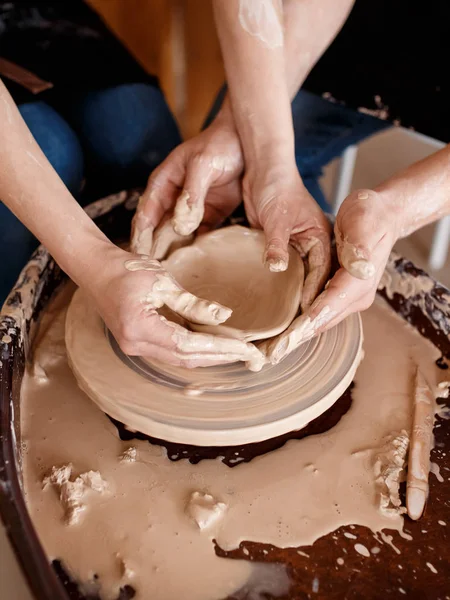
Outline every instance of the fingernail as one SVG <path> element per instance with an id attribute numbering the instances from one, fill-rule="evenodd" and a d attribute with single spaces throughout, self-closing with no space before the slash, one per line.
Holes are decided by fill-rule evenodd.
<path id="1" fill-rule="evenodd" d="M 375 265 L 371 262 L 364 259 L 359 259 L 349 263 L 347 269 L 350 274 L 356 278 L 363 280 L 371 279 L 375 274 L 376 270 Z"/>
<path id="2" fill-rule="evenodd" d="M 265 265 L 268 266 L 269 270 L 272 272 L 281 272 L 286 271 L 286 270 L 288 266 L 287 261 L 284 260 L 280 258 L 271 258 L 266 260 L 265 261 Z"/>
<path id="3" fill-rule="evenodd" d="M 213 317 L 217 323 L 222 323 L 229 319 L 233 312 L 230 308 L 219 305 L 211 304 L 210 306 L 212 313 Z"/>

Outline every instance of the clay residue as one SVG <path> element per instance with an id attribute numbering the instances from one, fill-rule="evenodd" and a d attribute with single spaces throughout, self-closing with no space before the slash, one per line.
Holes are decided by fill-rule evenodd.
<path id="1" fill-rule="evenodd" d="M 379 490 L 380 506 L 380 510 L 387 515 L 396 515 L 406 513 L 406 508 L 402 506 L 399 492 L 400 488 L 400 483 L 405 480 L 405 474 L 406 458 L 409 445 L 409 437 L 407 432 L 404 430 L 399 433 L 392 433 L 386 440 L 376 457 L 374 468 L 376 479 L 376 483 Z"/>
<path id="2" fill-rule="evenodd" d="M 28 331 L 27 323 L 31 321 L 33 313 L 37 300 L 36 290 L 41 279 L 44 271 L 52 259 L 46 250 L 43 246 L 39 246 L 26 266 L 22 271 L 16 285 L 6 299 L 1 310 L 1 316 L 7 321 L 9 328 L 16 328 L 21 332 L 19 341 L 21 345 L 24 340 L 23 332 Z"/>
<path id="3" fill-rule="evenodd" d="M 226 511 L 227 505 L 223 502 L 221 502 L 214 498 L 211 494 L 195 491 L 191 495 L 186 506 L 186 514 L 196 523 L 200 530 L 210 529 L 212 526 L 217 524 L 223 517 Z"/>
<path id="4" fill-rule="evenodd" d="M 121 454 L 120 458 L 120 462 L 125 463 L 132 463 L 136 462 L 137 458 L 137 449 L 134 447 L 129 447 Z"/>
<path id="5" fill-rule="evenodd" d="M 132 464 L 118 460 L 126 449 L 113 424 L 79 389 L 64 356 L 64 312 L 60 313 L 46 328 L 34 355 L 49 379 L 44 386 L 29 370 L 24 377 L 22 392 L 22 426 L 24 483 L 29 512 L 48 557 L 61 559 L 74 578 L 87 583 L 96 572 L 101 599 L 116 598 L 121 587 L 131 580 L 138 597 L 151 590 L 153 600 L 218 600 L 243 589 L 245 598 L 257 587 L 259 598 L 271 590 L 272 574 L 266 576 L 248 561 L 220 558 L 216 553 L 212 535 L 221 549 L 236 549 L 246 540 L 287 548 L 303 547 L 344 525 L 357 524 L 378 531 L 388 529 L 402 531 L 404 521 L 399 509 L 387 514 L 380 506 L 380 487 L 373 467 L 388 439 L 390 449 L 402 455 L 401 431 L 411 432 L 412 422 L 411 390 L 415 372 L 411 364 L 418 365 L 432 388 L 436 390 L 447 374 L 434 365 L 441 353 L 386 306 L 380 299 L 363 316 L 365 336 L 365 356 L 356 374 L 352 406 L 332 429 L 300 440 L 291 440 L 276 450 L 230 468 L 217 459 L 193 464 L 186 460 L 171 463 L 165 449 L 141 439 L 132 440 L 140 458 Z M 194 492 L 210 497 L 209 508 L 223 502 L 227 508 L 210 528 L 202 529 L 185 511 Z M 393 508 L 398 508 L 395 491 L 400 461 L 382 460 L 386 493 Z M 70 490 L 79 478 L 73 502 L 78 520 L 70 526 L 61 516 L 62 488 Z M 280 589 L 288 590 L 285 566 L 280 566 Z M 95 491 L 97 478 L 108 484 L 108 492 Z M 382 540 L 392 544 L 392 536 L 382 533 Z M 48 477 L 47 489 L 42 490 L 43 477 Z M 67 466 L 71 463 L 77 467 L 78 476 Z"/>
<path id="6" fill-rule="evenodd" d="M 395 265 L 399 260 L 399 256 L 392 252 L 379 284 L 378 289 L 384 291 L 387 297 L 391 300 L 397 295 L 401 296 L 402 300 L 411 301 L 415 306 L 419 307 L 422 313 L 430 318 L 430 325 L 446 336 L 450 335 L 450 318 L 449 314 L 450 296 L 445 289 L 441 287 L 423 273 L 412 274 L 406 269 L 398 270 Z"/>
<path id="7" fill-rule="evenodd" d="M 72 525 L 79 522 L 81 513 L 86 509 L 86 497 L 90 491 L 96 492 L 103 495 L 108 489 L 108 484 L 103 479 L 98 471 L 88 471 L 71 480 L 73 468 L 72 463 L 61 467 L 52 467 L 51 474 L 45 477 L 43 481 L 43 490 L 53 486 L 58 491 L 60 502 L 64 512 L 64 518 L 68 525 Z"/>

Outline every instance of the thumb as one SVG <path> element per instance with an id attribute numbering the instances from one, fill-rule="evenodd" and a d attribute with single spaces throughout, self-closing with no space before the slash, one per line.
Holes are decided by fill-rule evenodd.
<path id="1" fill-rule="evenodd" d="M 264 253 L 264 263 L 272 272 L 276 273 L 287 270 L 289 263 L 289 250 L 288 248 L 290 232 L 290 227 L 284 220 L 279 222 L 268 221 L 264 228 L 264 232 L 266 235 L 266 247 Z"/>
<path id="2" fill-rule="evenodd" d="M 178 154 L 175 149 L 167 158 L 151 175 L 145 190 L 139 200 L 135 215 L 132 222 L 131 237 L 131 251 L 137 254 L 150 255 L 153 247 L 153 233 L 163 219 L 165 214 L 172 206 L 176 195 L 178 182 L 183 180 L 184 171 Z"/>
<path id="3" fill-rule="evenodd" d="M 177 200 L 174 211 L 174 216 L 172 222 L 175 232 L 184 236 L 192 234 L 199 226 L 203 219 L 205 206 L 205 198 L 214 176 L 214 170 L 209 161 L 201 156 L 191 160 L 188 166 L 183 189 Z"/>
<path id="4" fill-rule="evenodd" d="M 334 229 L 336 239 L 337 251 L 340 264 L 349 274 L 358 279 L 364 280 L 371 279 L 377 271 L 374 259 L 374 250 L 384 236 L 384 225 L 385 217 L 383 217 L 381 208 L 377 193 L 370 190 L 358 190 L 351 193 L 343 203 L 338 213 Z"/>
<path id="5" fill-rule="evenodd" d="M 288 218 L 288 215 L 280 214 L 281 211 L 270 210 L 266 212 L 265 218 L 262 224 L 264 230 L 266 241 L 264 256 L 264 264 L 273 272 L 279 272 L 284 271 L 288 268 L 289 260 L 289 252 L 288 247 L 291 231 L 291 225 Z"/>

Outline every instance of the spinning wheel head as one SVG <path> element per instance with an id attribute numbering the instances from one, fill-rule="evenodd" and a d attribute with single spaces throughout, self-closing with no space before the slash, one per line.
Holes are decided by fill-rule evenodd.
<path id="1" fill-rule="evenodd" d="M 342 394 L 350 384 L 361 358 L 362 327 L 359 315 L 352 315 L 334 328 L 306 343 L 277 365 L 267 365 L 258 373 L 249 372 L 242 363 L 190 370 L 124 355 L 83 292 L 79 289 L 75 294 L 68 310 L 66 324 L 66 343 L 69 362 L 81 388 L 105 412 L 131 429 L 168 441 L 202 446 L 233 445 L 262 441 L 303 427 L 330 407 Z"/>

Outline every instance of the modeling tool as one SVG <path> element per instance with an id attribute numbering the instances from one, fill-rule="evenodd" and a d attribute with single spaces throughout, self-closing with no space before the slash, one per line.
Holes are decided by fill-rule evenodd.
<path id="1" fill-rule="evenodd" d="M 430 468 L 430 454 L 432 447 L 432 439 L 434 420 L 435 399 L 431 389 L 422 372 L 417 368 L 415 381 L 414 398 L 414 408 L 413 423 L 409 455 L 406 500 L 408 514 L 413 521 L 419 519 L 423 513 L 429 490 L 428 480 Z"/>

